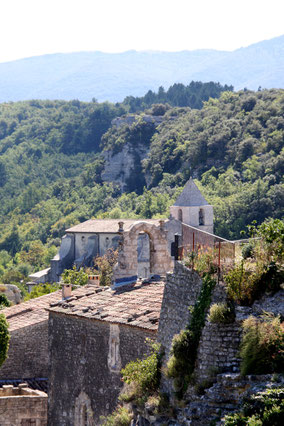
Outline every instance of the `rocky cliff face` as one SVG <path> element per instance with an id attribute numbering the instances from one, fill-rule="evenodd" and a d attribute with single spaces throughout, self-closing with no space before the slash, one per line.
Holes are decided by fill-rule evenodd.
<path id="1" fill-rule="evenodd" d="M 149 149 L 142 144 L 137 144 L 134 150 L 133 146 L 127 144 L 123 146 L 121 151 L 113 155 L 112 150 L 103 152 L 103 154 L 105 161 L 105 166 L 101 176 L 104 182 L 112 182 L 119 185 L 121 189 L 121 192 L 125 192 L 128 188 L 130 179 L 134 171 L 135 172 L 141 172 L 141 163 L 143 159 L 148 155 Z"/>
<path id="2" fill-rule="evenodd" d="M 105 161 L 105 165 L 101 177 L 104 182 L 112 182 L 118 184 L 120 187 L 122 192 L 129 190 L 138 189 L 134 184 L 132 189 L 131 181 L 140 180 L 142 189 L 149 179 L 142 173 L 142 162 L 147 156 L 149 152 L 149 142 L 143 140 L 143 139 L 130 143 L 125 143 L 122 147 L 120 152 L 114 153 L 113 150 L 107 150 L 102 153 Z M 124 117 L 117 117 L 112 122 L 112 126 L 118 130 L 125 126 L 132 126 L 139 120 L 145 123 L 154 125 L 156 127 L 164 121 L 164 116 L 158 116 L 148 115 L 128 115 Z"/>

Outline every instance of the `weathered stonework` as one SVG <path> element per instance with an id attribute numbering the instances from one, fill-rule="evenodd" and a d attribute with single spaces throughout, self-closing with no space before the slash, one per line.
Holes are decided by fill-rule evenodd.
<path id="1" fill-rule="evenodd" d="M 189 308 L 194 306 L 201 289 L 202 281 L 198 274 L 184 266 L 181 262 L 175 262 L 174 272 L 172 274 L 168 273 L 166 282 L 161 311 L 158 333 L 158 340 L 162 345 L 165 350 L 165 359 L 168 360 L 172 340 L 175 334 L 177 334 L 188 325 L 191 317 L 191 314 Z"/>
<path id="2" fill-rule="evenodd" d="M 18 387 L 14 387 L 11 385 L 3 386 L 0 390 L 0 425 L 3 426 L 47 426 L 47 395 L 43 392 L 36 390 L 29 389 L 26 385 L 23 384 Z"/>
<path id="3" fill-rule="evenodd" d="M 10 346 L 9 344 L 8 358 L 1 367 L 0 372 L 0 379 L 19 379 L 39 377 L 44 378 L 48 378 L 48 328 L 47 319 L 37 324 L 11 331 Z"/>
<path id="4" fill-rule="evenodd" d="M 135 224 L 133 224 L 129 230 L 123 232 L 122 244 L 119 253 L 118 262 L 114 269 L 114 279 L 118 279 L 130 276 L 136 276 L 138 271 L 137 241 L 140 233 L 147 233 L 149 237 L 150 251 L 150 273 L 155 274 L 164 275 L 173 268 L 173 261 L 169 253 L 168 248 L 167 232 L 164 228 L 164 223 L 162 220 L 160 226 L 141 221 L 139 221 Z"/>
<path id="5" fill-rule="evenodd" d="M 119 333 L 119 337 L 116 341 L 117 345 L 115 350 L 118 356 L 112 352 L 112 360 L 117 359 L 122 368 L 129 362 L 147 354 L 149 349 L 145 341 L 146 337 L 155 338 L 156 333 L 125 325 L 126 326 L 117 325 L 115 328 L 109 323 L 50 312 L 50 318 L 49 322 L 50 334 L 49 344 L 50 350 L 50 372 L 49 379 L 50 383 L 48 424 L 51 426 L 58 425 L 62 426 L 97 425 L 100 416 L 109 414 L 116 406 L 118 395 L 122 385 L 121 377 L 110 361 L 110 345 Z M 80 417 L 85 416 L 86 423 L 80 423 Z"/>

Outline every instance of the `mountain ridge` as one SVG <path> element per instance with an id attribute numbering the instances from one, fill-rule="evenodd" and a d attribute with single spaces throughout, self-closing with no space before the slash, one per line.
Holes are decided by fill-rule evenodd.
<path id="1" fill-rule="evenodd" d="M 172 52 L 156 51 L 135 51 L 131 50 L 120 53 L 106 53 L 97 51 L 49 54 L 0 63 L 0 102 L 4 102 L 33 99 L 56 99 L 89 101 L 93 98 L 103 101 L 107 100 L 114 102 L 122 101 L 128 95 L 141 96 L 148 90 L 157 91 L 160 86 L 167 88 L 172 84 L 179 82 L 187 84 L 192 80 L 203 81 L 218 81 L 222 84 L 229 84 L 234 86 L 236 90 L 245 88 L 257 90 L 259 86 L 266 88 L 284 88 L 284 35 L 272 39 L 263 41 L 231 51 L 222 51 L 211 49 L 201 49 L 189 51 Z"/>

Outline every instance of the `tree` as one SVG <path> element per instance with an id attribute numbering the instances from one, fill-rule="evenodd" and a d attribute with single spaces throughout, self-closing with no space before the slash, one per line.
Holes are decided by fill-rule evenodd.
<path id="1" fill-rule="evenodd" d="M 9 341 L 10 337 L 8 329 L 8 323 L 6 319 L 4 314 L 0 314 L 0 368 L 2 364 L 3 364 L 7 357 L 9 345 Z"/>

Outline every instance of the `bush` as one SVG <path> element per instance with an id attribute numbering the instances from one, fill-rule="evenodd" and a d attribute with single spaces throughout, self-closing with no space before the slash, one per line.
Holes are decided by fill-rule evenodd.
<path id="1" fill-rule="evenodd" d="M 8 329 L 8 323 L 4 315 L 5 314 L 0 314 L 0 367 L 6 359 L 7 357 L 9 346 L 9 341 L 10 337 Z"/>
<path id="2" fill-rule="evenodd" d="M 2 309 L 2 308 L 11 306 L 11 302 L 10 302 L 5 294 L 0 294 L 0 309 Z"/>
<path id="3" fill-rule="evenodd" d="M 160 380 L 160 371 L 162 354 L 160 354 L 160 345 L 156 343 L 152 343 L 151 354 L 147 357 L 141 360 L 138 359 L 127 364 L 125 368 L 121 370 L 122 380 L 127 384 L 132 386 L 132 398 L 137 402 L 141 401 L 142 403 L 146 401 L 150 394 L 154 393 L 158 388 Z"/>
<path id="4" fill-rule="evenodd" d="M 73 265 L 73 269 L 65 269 L 62 275 L 62 282 L 68 284 L 78 285 L 82 286 L 87 284 L 88 280 L 88 276 L 81 268 L 78 272 L 75 265 L 74 267 Z"/>
<path id="5" fill-rule="evenodd" d="M 284 369 L 284 323 L 280 324 L 280 316 L 275 317 L 271 314 L 266 313 L 259 319 L 251 316 L 244 321 L 243 326 L 243 335 L 240 349 L 241 363 L 241 372 L 243 375 L 250 374 L 282 373 Z"/>
<path id="6" fill-rule="evenodd" d="M 100 275 L 100 285 L 105 286 L 110 286 L 112 281 L 113 272 L 113 268 L 114 266 L 117 262 L 118 254 L 118 250 L 109 249 L 103 256 L 99 256 L 95 258 L 95 265 L 98 267 Z"/>
<path id="7" fill-rule="evenodd" d="M 39 284 L 35 286 L 34 287 L 31 292 L 26 294 L 24 298 L 24 301 L 27 301 L 34 298 L 40 297 L 40 296 L 54 292 L 60 289 L 60 285 L 56 284 L 52 284 L 46 283 L 44 284 Z"/>
<path id="8" fill-rule="evenodd" d="M 106 417 L 101 416 L 100 421 L 101 419 L 101 425 L 104 426 L 129 426 L 131 422 L 132 418 L 132 415 L 129 410 L 125 407 L 118 407 L 112 414 Z"/>
<path id="9" fill-rule="evenodd" d="M 225 419 L 224 426 L 247 426 L 245 425 L 255 426 L 259 425 L 266 426 L 282 426 L 284 417 L 284 388 L 277 388 L 275 389 L 269 389 L 263 392 L 260 392 L 244 400 L 243 403 L 241 412 L 226 416 Z"/>
<path id="10" fill-rule="evenodd" d="M 245 259 L 252 258 L 254 255 L 254 244 L 251 242 L 250 242 L 246 244 L 242 247 L 242 255 L 243 259 Z"/>
<path id="11" fill-rule="evenodd" d="M 218 323 L 225 324 L 233 322 L 235 317 L 233 304 L 220 303 L 218 304 L 213 304 L 210 308 L 209 314 L 208 316 L 208 320 L 213 323 Z"/>

